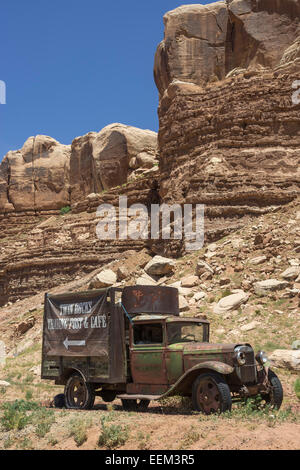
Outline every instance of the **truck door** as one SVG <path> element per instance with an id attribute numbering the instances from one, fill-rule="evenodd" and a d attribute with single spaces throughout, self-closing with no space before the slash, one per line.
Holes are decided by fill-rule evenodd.
<path id="1" fill-rule="evenodd" d="M 165 363 L 165 324 L 156 322 L 158 323 L 138 323 L 133 325 L 132 329 L 130 355 L 131 361 L 131 371 L 133 382 L 141 384 L 167 384 L 167 377 Z"/>

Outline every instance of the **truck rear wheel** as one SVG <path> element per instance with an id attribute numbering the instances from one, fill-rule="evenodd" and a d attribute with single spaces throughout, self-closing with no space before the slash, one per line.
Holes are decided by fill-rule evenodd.
<path id="1" fill-rule="evenodd" d="M 214 413 L 220 413 L 231 410 L 232 403 L 230 390 L 224 378 L 219 373 L 209 372 L 199 375 L 198 378 L 193 382 L 192 393 L 193 408 L 208 415 Z"/>
<path id="2" fill-rule="evenodd" d="M 150 403 L 150 400 L 145 400 L 127 399 L 122 399 L 122 405 L 124 410 L 127 411 L 146 411 Z"/>
<path id="3" fill-rule="evenodd" d="M 91 384 L 86 382 L 84 378 L 78 373 L 75 373 L 70 376 L 65 386 L 65 402 L 66 408 L 71 409 L 88 409 L 92 408 L 94 403 L 95 397 L 94 389 Z"/>

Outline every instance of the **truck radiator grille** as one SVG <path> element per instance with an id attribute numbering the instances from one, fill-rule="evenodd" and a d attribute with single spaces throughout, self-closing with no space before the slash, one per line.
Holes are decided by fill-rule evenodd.
<path id="1" fill-rule="evenodd" d="M 244 350 L 244 351 L 246 359 L 246 364 L 237 368 L 237 373 L 242 383 L 253 383 L 257 381 L 257 374 L 255 357 L 253 349 L 245 345 Z"/>

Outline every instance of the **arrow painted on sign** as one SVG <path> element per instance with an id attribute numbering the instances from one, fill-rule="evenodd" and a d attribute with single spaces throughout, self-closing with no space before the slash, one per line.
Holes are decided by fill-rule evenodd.
<path id="1" fill-rule="evenodd" d="M 69 347 L 70 346 L 85 346 L 86 343 L 85 340 L 69 340 L 68 337 L 64 340 L 63 344 L 68 351 Z"/>

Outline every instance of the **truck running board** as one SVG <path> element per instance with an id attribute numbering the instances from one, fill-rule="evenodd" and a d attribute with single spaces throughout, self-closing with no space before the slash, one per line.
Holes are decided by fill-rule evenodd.
<path id="1" fill-rule="evenodd" d="M 157 400 L 163 396 L 161 395 L 151 395 L 133 394 L 120 394 L 122 395 L 117 395 L 117 398 L 127 400 L 131 399 L 136 400 Z"/>

